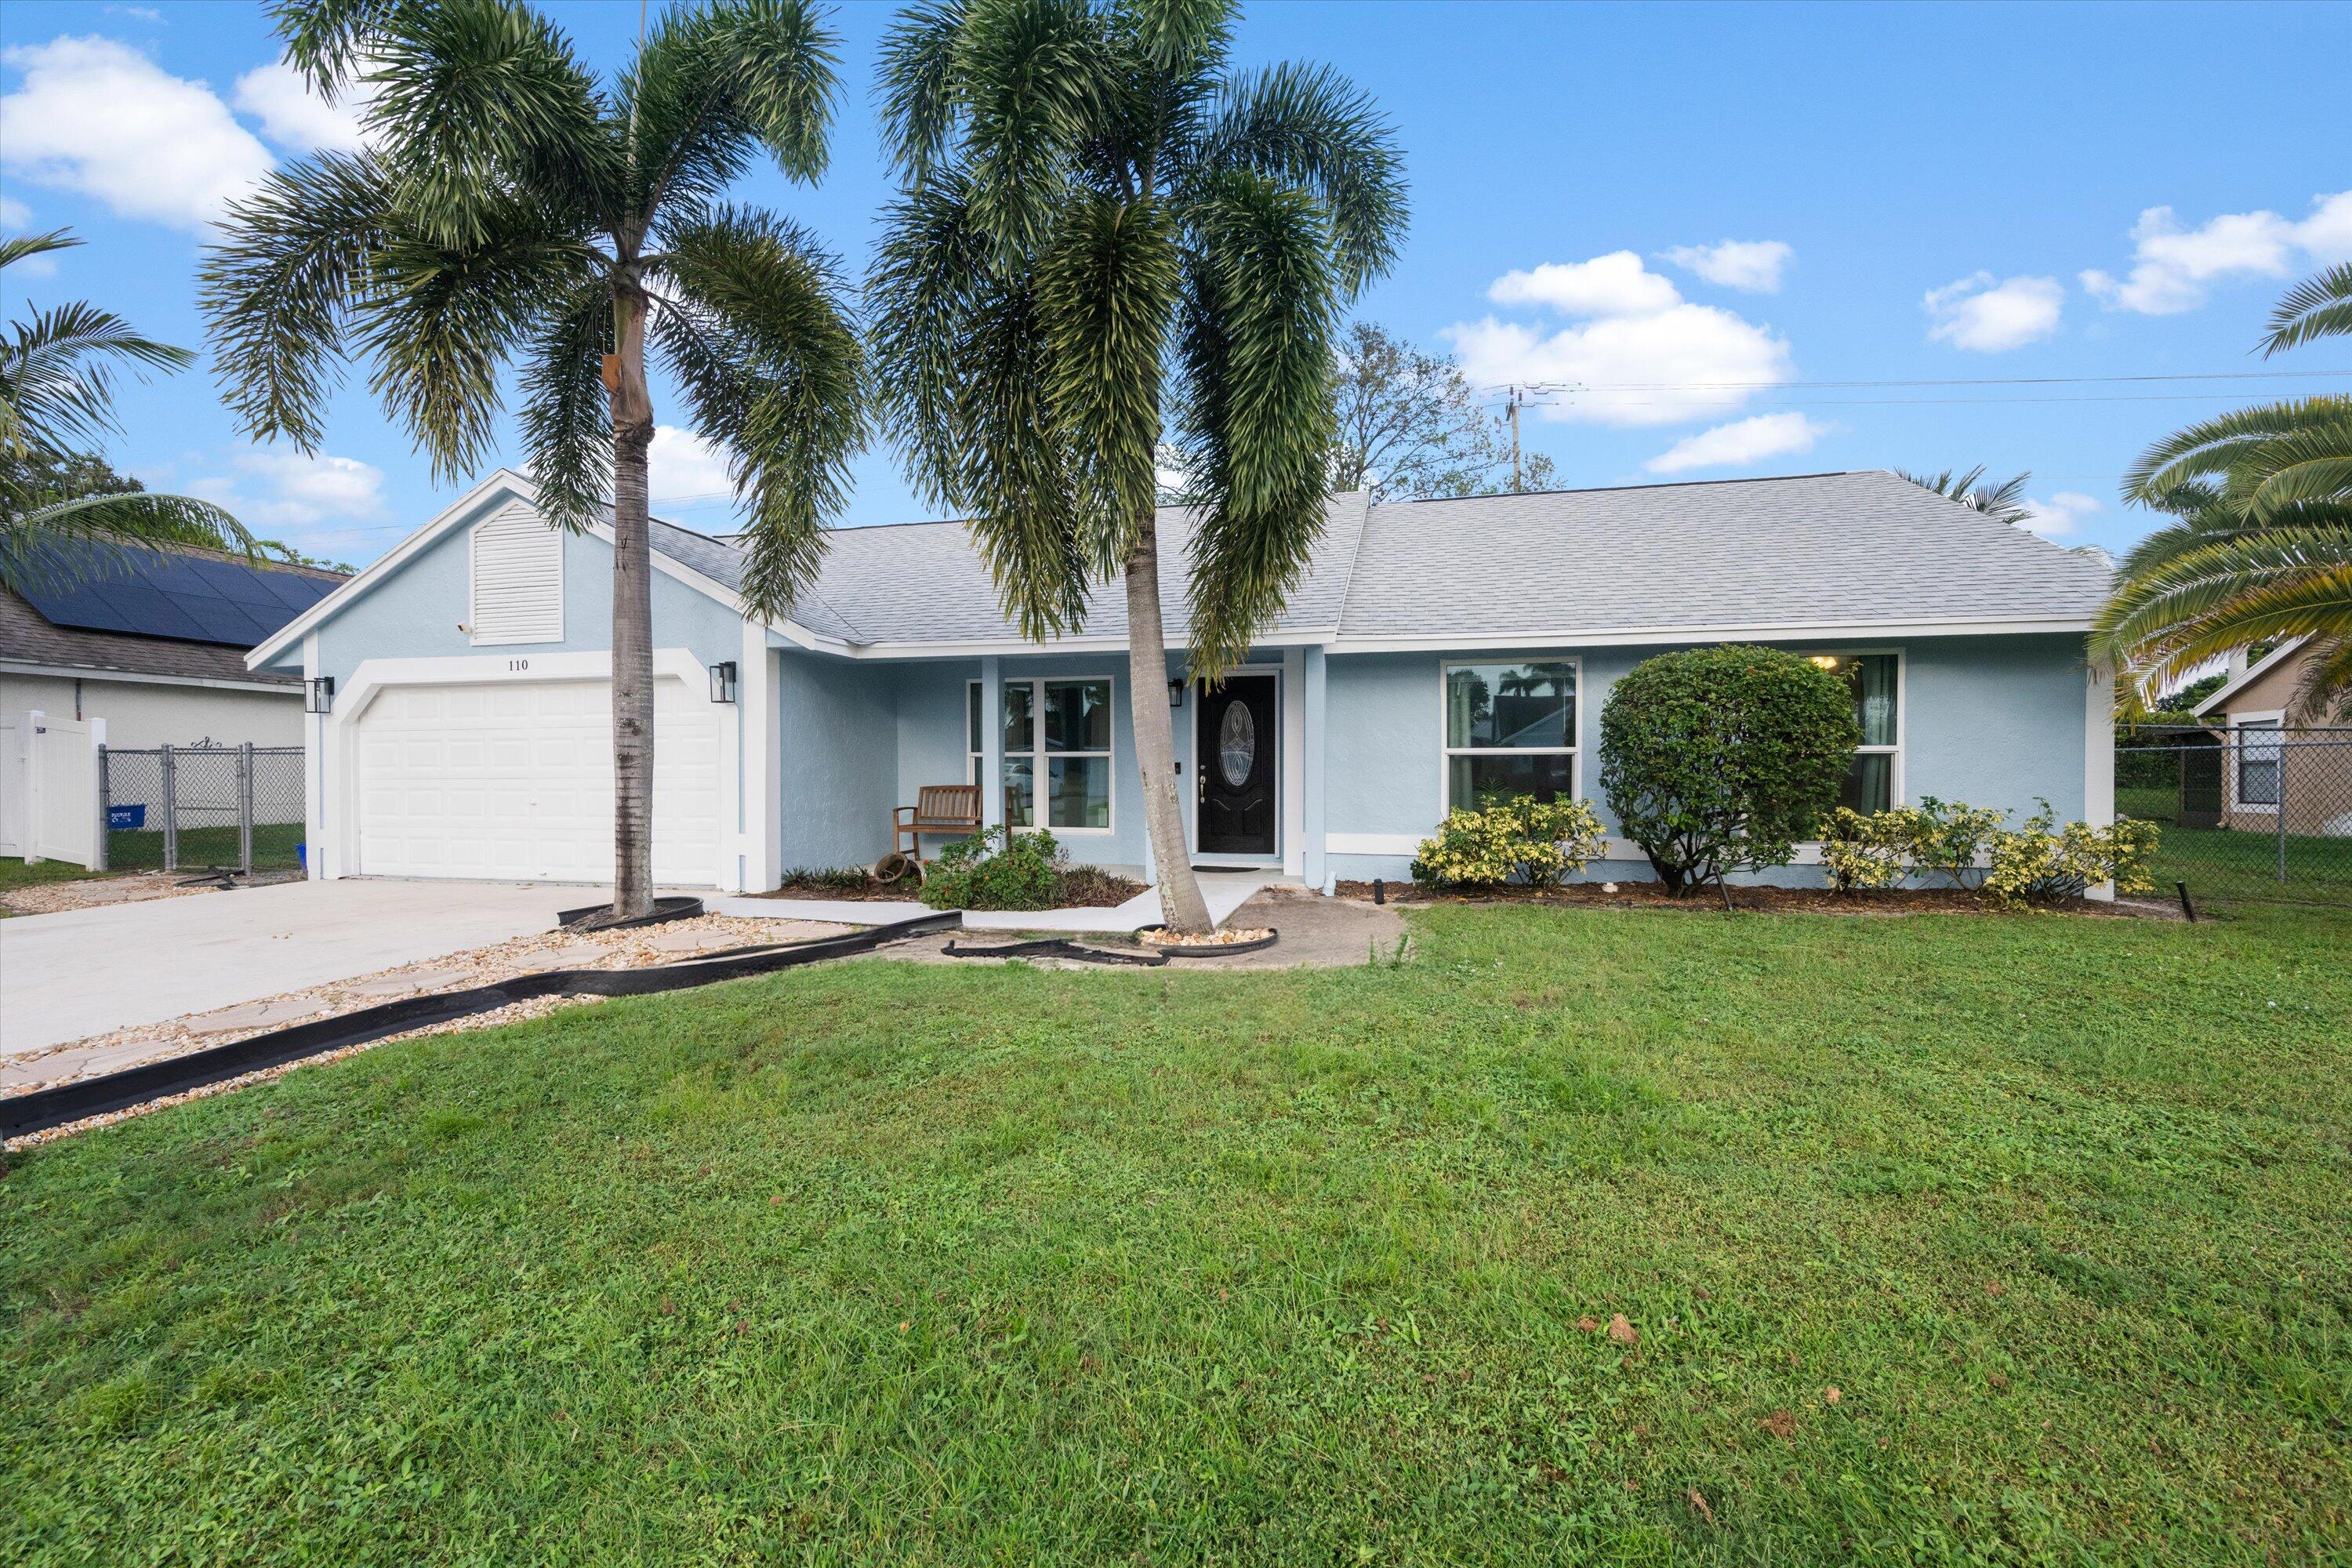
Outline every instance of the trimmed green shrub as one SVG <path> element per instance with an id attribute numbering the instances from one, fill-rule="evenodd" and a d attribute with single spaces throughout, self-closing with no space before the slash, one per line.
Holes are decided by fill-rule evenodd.
<path id="1" fill-rule="evenodd" d="M 1721 881 L 1727 873 L 1788 865 L 1799 840 L 1810 837 L 1833 805 L 1860 738 L 1849 687 L 1834 675 L 1796 654 L 1746 644 L 1658 655 L 1637 665 L 1613 686 L 1601 712 L 1601 787 L 1626 836 L 1641 845 L 1670 897 Z"/>
<path id="2" fill-rule="evenodd" d="M 1841 893 L 1887 889 L 1899 883 L 1908 872 L 1909 853 L 1916 836 L 1910 812 L 1905 809 L 1864 815 L 1842 805 L 1834 809 L 1822 839 L 1822 857 L 1834 889 Z"/>
<path id="3" fill-rule="evenodd" d="M 921 897 L 932 908 L 1018 910 L 1056 908 L 1065 869 L 1065 853 L 1048 830 L 1013 833 L 1001 824 L 950 845 L 929 865 Z"/>
<path id="4" fill-rule="evenodd" d="M 2081 895 L 2088 886 L 2112 880 L 2118 893 L 2145 892 L 2154 887 L 2147 869 L 2162 833 L 2157 824 L 2125 818 L 2103 829 L 2077 820 L 2060 828 L 2048 800 L 2040 800 L 2041 810 L 2018 830 L 1995 833 L 1990 847 L 1990 868 L 1982 885 L 1984 892 L 2004 903 L 2049 903 Z"/>
<path id="5" fill-rule="evenodd" d="M 1491 887 L 1519 879 L 1533 887 L 1550 887 L 1601 854 L 1607 837 L 1589 803 L 1565 800 L 1544 803 L 1524 794 L 1480 811 L 1456 810 L 1446 816 L 1435 837 L 1422 841 L 1411 872 L 1416 881 L 1434 886 Z"/>
<path id="6" fill-rule="evenodd" d="M 1833 813 L 1822 843 L 1822 860 L 1839 891 L 1891 888 L 1913 871 L 1940 873 L 1957 889 L 1979 889 L 2002 903 L 2053 902 L 2081 895 L 2087 887 L 2112 879 L 2120 892 L 2141 892 L 2153 887 L 2147 868 L 2161 833 L 2157 824 L 2124 819 L 2104 829 L 2078 821 L 2060 827 L 2048 802 L 2017 831 L 2005 828 L 2008 812 L 1925 798 L 1920 806 L 1862 815 L 1841 806 Z"/>

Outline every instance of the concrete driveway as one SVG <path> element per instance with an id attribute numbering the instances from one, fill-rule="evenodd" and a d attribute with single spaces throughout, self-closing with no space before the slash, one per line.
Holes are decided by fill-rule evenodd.
<path id="1" fill-rule="evenodd" d="M 599 889 L 579 886 L 351 879 L 310 881 L 0 920 L 0 1057 L 373 972 L 550 929 L 558 910 L 600 900 Z"/>

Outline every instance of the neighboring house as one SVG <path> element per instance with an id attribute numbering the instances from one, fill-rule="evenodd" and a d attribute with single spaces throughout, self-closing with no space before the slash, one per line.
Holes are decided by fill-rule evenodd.
<path id="1" fill-rule="evenodd" d="M 39 710 L 51 719 L 105 720 L 107 744 L 121 750 L 173 746 L 299 745 L 304 737 L 299 675 L 246 665 L 246 653 L 346 581 L 341 574 L 189 549 L 159 550 L 76 542 L 61 549 L 73 570 L 0 587 L 0 715 Z"/>
<path id="2" fill-rule="evenodd" d="M 2241 831 L 2278 832 L 2282 800 L 2285 807 L 2285 831 L 2296 835 L 2352 837 L 2352 727 L 2296 727 L 2285 721 L 2308 660 L 2305 637 L 2290 637 L 2260 659 L 2232 669 L 2229 681 L 2198 703 L 2192 711 L 2229 737 L 2222 759 L 2221 826 Z"/>
<path id="3" fill-rule="evenodd" d="M 1936 796 L 2027 812 L 2044 796 L 2066 817 L 2112 818 L 2111 686 L 2084 662 L 2084 636 L 2109 583 L 2099 563 L 1877 471 L 1376 505 L 1360 493 L 1334 496 L 1316 555 L 1246 665 L 1214 691 L 1182 690 L 1186 514 L 1162 511 L 1170 679 L 1144 698 L 1178 702 L 1178 749 L 1197 861 L 1280 868 L 1312 884 L 1405 874 L 1417 845 L 1450 807 L 1517 789 L 1598 797 L 1598 714 L 1613 681 L 1642 658 L 1667 647 L 1739 639 L 1794 647 L 1847 672 L 1866 734 L 1847 795 L 1865 807 Z M 1123 595 L 1103 591 L 1083 632 L 1040 647 L 1012 626 L 963 527 L 929 522 L 835 531 L 817 583 L 787 616 L 763 623 L 740 610 L 741 554 L 724 541 L 656 523 L 653 605 L 656 702 L 654 869 L 664 884 L 767 889 L 786 868 L 867 864 L 889 847 L 890 810 L 927 784 L 977 780 L 988 821 L 1048 825 L 1076 858 L 1149 870 L 1131 731 Z M 542 525 L 528 479 L 501 470 L 253 652 L 250 665 L 333 683 L 309 731 L 312 873 L 602 880 L 610 879 L 609 528 L 567 536 Z M 1649 874 L 1621 839 L 1592 877 Z"/>

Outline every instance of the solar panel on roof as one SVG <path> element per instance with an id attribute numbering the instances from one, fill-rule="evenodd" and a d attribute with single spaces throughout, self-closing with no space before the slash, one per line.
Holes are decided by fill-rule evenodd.
<path id="1" fill-rule="evenodd" d="M 14 587 L 55 626 L 249 647 L 257 645 L 340 585 L 334 581 L 241 562 L 159 552 L 96 542 L 55 542 L 36 548 L 34 569 Z"/>

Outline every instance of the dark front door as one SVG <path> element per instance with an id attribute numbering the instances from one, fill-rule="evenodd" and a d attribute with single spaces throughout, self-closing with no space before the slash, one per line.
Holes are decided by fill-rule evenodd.
<path id="1" fill-rule="evenodd" d="M 1275 678 L 1268 676 L 1234 676 L 1215 688 L 1201 691 L 1197 710 L 1195 763 L 1198 778 L 1198 848 L 1202 853 L 1274 856 L 1276 848 L 1276 770 Z"/>

